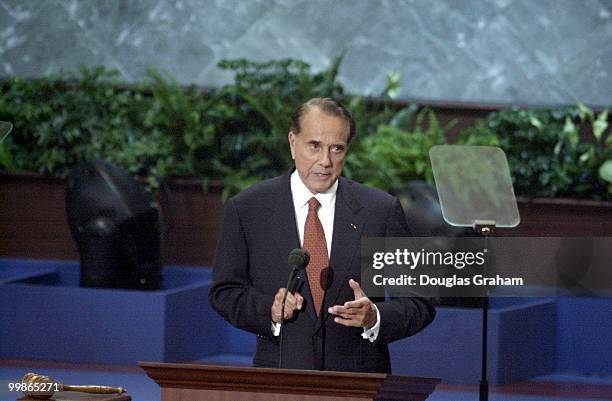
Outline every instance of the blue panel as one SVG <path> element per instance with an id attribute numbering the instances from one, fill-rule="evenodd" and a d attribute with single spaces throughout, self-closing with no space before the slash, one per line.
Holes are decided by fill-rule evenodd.
<path id="1" fill-rule="evenodd" d="M 480 373 L 480 349 L 481 315 L 480 311 L 475 309 L 449 308 L 439 307 L 437 311 L 437 315 L 433 323 L 422 332 L 414 336 L 391 344 L 393 374 L 416 376 L 441 377 L 445 382 L 454 383 L 473 383 L 478 380 Z"/>
<path id="2" fill-rule="evenodd" d="M 518 306 L 505 308 L 490 315 L 490 324 L 498 328 L 493 332 L 497 335 L 490 338 L 489 348 L 492 352 L 490 356 L 489 363 L 494 370 L 491 376 L 491 381 L 495 383 L 508 383 L 519 381 L 546 374 L 554 371 L 556 364 L 556 307 L 554 299 L 543 299 L 534 301 L 528 298 L 523 298 L 525 302 Z"/>
<path id="3" fill-rule="evenodd" d="M 8 282 L 32 277 L 44 274 L 56 273 L 58 267 L 62 265 L 62 262 L 54 261 L 48 261 L 48 263 L 40 263 L 40 261 L 25 259 L 0 259 L 0 284 Z"/>
<path id="4" fill-rule="evenodd" d="M 213 354 L 221 352 L 225 341 L 223 334 L 224 320 L 211 308 L 207 298 L 210 280 L 194 288 L 186 289 L 172 293 L 167 296 L 166 337 L 166 342 L 164 356 L 164 361 L 192 361 Z M 202 269 L 190 269 L 194 270 L 204 270 Z"/>
<path id="5" fill-rule="evenodd" d="M 511 297 L 500 296 L 496 297 L 491 297 L 489 301 L 489 307 L 492 309 L 507 308 L 515 306 L 519 306 L 533 302 L 533 298 L 523 297 Z"/>
<path id="6" fill-rule="evenodd" d="M 41 359 L 63 361 L 114 364 L 132 364 L 139 360 L 163 361 L 167 360 L 182 361 L 194 360 L 211 353 L 219 347 L 219 342 L 209 342 L 211 336 L 206 337 L 203 328 L 208 322 L 213 326 L 221 324 L 221 318 L 211 312 L 206 299 L 211 271 L 204 269 L 164 268 L 164 289 L 157 291 L 140 291 L 109 289 L 83 288 L 78 286 L 79 277 L 78 262 L 68 262 L 28 261 L 20 267 L 26 270 L 38 269 L 48 273 L 25 278 L 19 273 L 8 279 L 0 287 L 0 357 L 10 359 Z M 16 266 L 11 260 L 0 260 L 0 270 L 15 272 Z"/>
<path id="7" fill-rule="evenodd" d="M 90 289 L 44 285 L 15 284 L 3 286 L 2 293 L 8 298 L 0 307 L 7 314 L 16 311 L 15 316 L 0 334 L 1 342 L 0 354 L 3 358 L 16 359 L 45 359 L 75 362 L 116 363 L 131 363 L 140 359 L 163 360 L 163 341 L 164 301 L 163 297 L 151 297 L 150 294 L 128 291 Z"/>
<path id="8" fill-rule="evenodd" d="M 256 335 L 232 326 L 228 323 L 224 321 L 225 337 L 224 352 L 228 353 L 254 355 L 255 351 Z"/>
<path id="9" fill-rule="evenodd" d="M 561 297 L 557 299 L 558 309 L 558 370 L 589 373 L 599 373 L 612 374 L 612 300 L 608 298 L 581 298 L 577 297 L 569 298 Z"/>
<path id="10" fill-rule="evenodd" d="M 488 377 L 491 384 L 502 384 L 547 373 L 555 367 L 555 305 L 553 300 L 547 300 L 515 299 L 496 303 L 509 306 L 502 308 L 490 308 L 489 315 Z M 468 309 L 439 307 L 435 321 L 423 331 L 415 336 L 393 343 L 391 349 L 394 374 L 439 377 L 448 383 L 466 383 L 477 384 L 481 374 L 481 345 L 482 313 L 480 309 Z"/>

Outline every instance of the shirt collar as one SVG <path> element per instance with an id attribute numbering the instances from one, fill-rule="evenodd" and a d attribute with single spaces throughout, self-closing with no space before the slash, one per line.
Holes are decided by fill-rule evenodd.
<path id="1" fill-rule="evenodd" d="M 304 207 L 313 196 L 319 201 L 323 207 L 331 205 L 335 201 L 338 184 L 338 178 L 334 183 L 326 192 L 313 195 L 302 181 L 297 170 L 295 170 L 291 175 L 290 182 L 292 195 L 294 203 L 298 208 Z"/>

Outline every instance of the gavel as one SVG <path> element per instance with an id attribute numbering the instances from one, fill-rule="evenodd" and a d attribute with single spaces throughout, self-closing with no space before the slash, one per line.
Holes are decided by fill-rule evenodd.
<path id="1" fill-rule="evenodd" d="M 50 399 L 56 391 L 74 391 L 95 394 L 120 394 L 126 391 L 123 387 L 114 387 L 90 385 L 68 385 L 56 382 L 48 376 L 41 375 L 33 373 L 26 373 L 21 380 L 22 386 L 27 387 L 21 391 L 27 396 L 38 399 Z M 27 389 L 31 383 L 33 391 Z"/>

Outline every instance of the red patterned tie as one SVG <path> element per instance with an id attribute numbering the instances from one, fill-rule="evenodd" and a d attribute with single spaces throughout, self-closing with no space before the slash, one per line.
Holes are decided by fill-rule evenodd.
<path id="1" fill-rule="evenodd" d="M 321 206 L 318 200 L 313 196 L 308 202 L 309 208 L 305 224 L 304 233 L 304 247 L 310 254 L 310 261 L 306 269 L 314 306 L 317 316 L 319 315 L 324 295 L 320 280 L 321 273 L 329 264 L 329 260 L 326 239 L 323 227 L 318 217 L 317 210 Z"/>

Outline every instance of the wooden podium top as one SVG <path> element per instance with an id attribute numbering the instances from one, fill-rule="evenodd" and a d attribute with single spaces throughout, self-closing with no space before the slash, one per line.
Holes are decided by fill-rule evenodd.
<path id="1" fill-rule="evenodd" d="M 180 389 L 209 390 L 217 392 L 254 393 L 267 393 L 291 395 L 294 400 L 296 395 L 353 399 L 362 399 L 410 401 L 425 400 L 440 381 L 439 379 L 398 376 L 386 374 L 303 370 L 223 366 L 217 365 L 140 362 L 138 363 L 154 381 L 163 389 Z"/>

